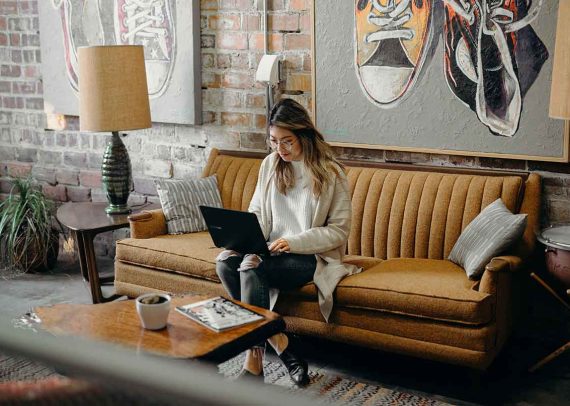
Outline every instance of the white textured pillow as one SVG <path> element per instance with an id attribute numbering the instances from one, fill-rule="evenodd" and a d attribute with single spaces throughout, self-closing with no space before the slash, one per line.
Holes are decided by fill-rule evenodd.
<path id="1" fill-rule="evenodd" d="M 207 228 L 198 206 L 203 205 L 217 207 L 222 207 L 221 197 L 218 189 L 216 176 L 214 175 L 209 177 L 192 180 L 176 180 L 156 179 L 155 183 L 161 204 L 166 219 L 168 234 L 179 234 L 188 233 L 207 230 Z"/>
<path id="2" fill-rule="evenodd" d="M 526 227 L 527 214 L 512 214 L 506 207 L 501 199 L 497 199 L 481 211 L 479 215 L 464 229 L 453 248 L 448 259 L 464 268 L 469 279 L 477 279 L 483 274 L 484 268 L 492 258 L 499 254 L 520 239 Z"/>

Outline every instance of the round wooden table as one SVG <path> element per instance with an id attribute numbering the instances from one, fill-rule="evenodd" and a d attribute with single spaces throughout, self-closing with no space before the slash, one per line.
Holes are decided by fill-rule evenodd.
<path id="1" fill-rule="evenodd" d="M 113 282 L 114 276 L 106 277 L 100 277 L 97 267 L 93 241 L 95 236 L 100 233 L 122 228 L 129 227 L 128 214 L 111 215 L 106 213 L 107 202 L 70 202 L 62 205 L 57 211 L 57 219 L 70 230 L 78 248 L 81 272 L 84 279 L 89 282 L 93 303 L 99 303 L 114 300 L 119 296 L 104 297 L 101 290 L 101 283 Z M 160 208 L 159 204 L 149 203 L 144 205 L 132 207 L 134 214 L 143 210 L 151 210 Z"/>

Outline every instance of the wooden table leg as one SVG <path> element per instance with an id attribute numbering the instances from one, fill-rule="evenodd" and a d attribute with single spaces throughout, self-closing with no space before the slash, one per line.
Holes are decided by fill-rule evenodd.
<path id="1" fill-rule="evenodd" d="M 566 351 L 570 349 L 570 342 L 568 342 L 556 350 L 546 357 L 541 360 L 529 369 L 529 372 L 533 372 L 535 371 L 544 365 L 553 360 L 564 353 Z"/>
<path id="2" fill-rule="evenodd" d="M 81 273 L 84 281 L 89 281 L 87 264 L 85 258 L 84 254 L 85 250 L 83 242 L 83 238 L 75 231 L 71 229 L 71 234 L 76 244 L 79 256 L 80 266 Z"/>
<path id="3" fill-rule="evenodd" d="M 112 295 L 109 297 L 104 297 L 101 289 L 101 282 L 97 266 L 93 240 L 95 235 L 87 232 L 78 233 L 78 236 L 82 241 L 83 250 L 80 251 L 80 262 L 83 254 L 83 260 L 86 264 L 91 293 L 92 297 L 92 301 L 94 304 L 98 303 L 102 303 L 114 300 L 121 296 L 116 295 Z"/>
<path id="4" fill-rule="evenodd" d="M 568 342 L 562 346 L 538 362 L 530 368 L 529 367 L 529 372 L 533 372 L 556 358 L 562 354 L 566 351 L 570 349 L 570 342 Z M 554 297 L 556 298 L 558 302 L 564 306 L 568 310 L 570 310 L 570 305 L 567 300 L 562 297 L 548 284 L 536 273 L 532 272 L 531 277 L 535 280 Z M 566 292 L 570 297 L 570 289 Z"/>
<path id="5" fill-rule="evenodd" d="M 78 236 L 82 241 L 83 250 L 80 250 L 80 262 L 81 261 L 86 263 L 88 274 L 88 281 L 89 281 L 93 304 L 103 302 L 103 297 L 100 284 L 95 255 L 93 241 L 94 235 L 84 232 L 78 232 Z M 83 259 L 81 259 L 82 253 L 83 255 Z"/>
<path id="6" fill-rule="evenodd" d="M 567 310 L 570 310 L 570 304 L 564 299 L 553 289 L 539 276 L 535 273 L 533 272 L 532 271 L 531 276 L 533 278 L 542 286 L 554 297 L 556 298 L 558 302 L 564 306 Z"/>

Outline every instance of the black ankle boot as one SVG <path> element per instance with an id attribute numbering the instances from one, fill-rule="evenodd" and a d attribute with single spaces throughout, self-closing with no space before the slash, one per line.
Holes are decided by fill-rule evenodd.
<path id="1" fill-rule="evenodd" d="M 307 362 L 298 355 L 296 350 L 292 344 L 291 338 L 289 336 L 289 344 L 285 350 L 278 356 L 282 361 L 287 369 L 289 373 L 290 377 L 295 384 L 299 386 L 304 386 L 309 383 L 308 370 L 308 366 Z"/>

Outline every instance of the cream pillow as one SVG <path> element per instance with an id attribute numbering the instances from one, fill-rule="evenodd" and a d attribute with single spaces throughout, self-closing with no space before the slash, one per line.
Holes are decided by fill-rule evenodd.
<path id="1" fill-rule="evenodd" d="M 484 271 L 484 267 L 489 263 L 491 259 L 504 251 L 520 239 L 526 227 L 527 219 L 527 214 L 512 214 L 506 207 L 501 199 L 497 199 L 482 210 L 478 216 L 464 229 L 454 246 L 448 258 L 451 261 L 464 268 L 470 280 L 480 278 Z"/>

